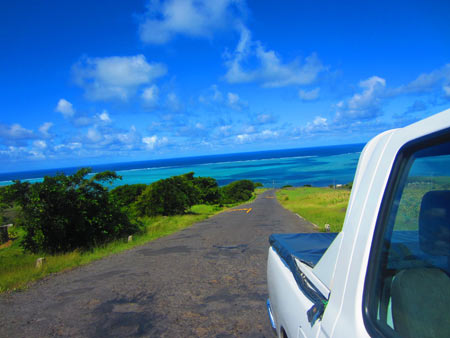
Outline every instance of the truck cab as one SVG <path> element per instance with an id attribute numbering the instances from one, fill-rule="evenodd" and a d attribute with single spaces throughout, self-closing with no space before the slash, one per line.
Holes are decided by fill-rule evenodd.
<path id="1" fill-rule="evenodd" d="M 269 298 L 267 302 L 270 321 L 278 337 L 450 337 L 450 317 L 448 313 L 450 296 L 450 108 L 438 114 L 403 128 L 387 131 L 377 136 L 366 145 L 360 156 L 342 231 L 335 234 L 325 233 L 281 235 L 271 235 L 268 258 L 267 275 Z"/>

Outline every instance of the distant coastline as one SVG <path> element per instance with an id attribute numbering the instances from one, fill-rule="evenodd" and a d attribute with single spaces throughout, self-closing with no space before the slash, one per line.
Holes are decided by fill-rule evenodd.
<path id="1" fill-rule="evenodd" d="M 201 175 L 215 177 L 220 185 L 224 185 L 235 179 L 247 178 L 256 181 L 261 181 L 265 186 L 269 186 L 271 182 L 276 181 L 278 186 L 295 183 L 300 184 L 307 181 L 319 186 L 328 185 L 323 175 L 328 171 L 331 176 L 329 180 L 352 178 L 356 167 L 354 156 L 362 150 L 364 144 L 343 145 L 303 148 L 274 150 L 251 152 L 176 158 L 94 165 L 90 166 L 94 172 L 109 170 L 116 171 L 125 178 L 115 183 L 114 186 L 125 184 L 144 183 L 150 183 L 156 180 L 189 171 L 193 171 L 198 175 L 202 173 L 209 173 L 209 175 Z M 39 181 L 45 176 L 52 176 L 59 172 L 71 174 L 77 171 L 80 167 L 69 167 L 65 168 L 58 168 L 6 173 L 0 173 L 0 186 L 11 184 L 11 180 L 27 180 L 31 182 Z M 332 156 L 341 156 L 350 155 L 347 162 L 343 159 L 344 163 L 340 163 L 336 166 L 326 166 L 333 161 Z M 308 180 L 304 175 L 309 166 L 311 176 Z M 295 177 L 295 172 L 298 172 L 298 178 Z"/>

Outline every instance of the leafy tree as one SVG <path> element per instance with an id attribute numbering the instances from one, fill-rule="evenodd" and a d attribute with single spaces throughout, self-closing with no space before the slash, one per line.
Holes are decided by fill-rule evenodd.
<path id="1" fill-rule="evenodd" d="M 129 206 L 133 203 L 137 201 L 138 197 L 140 196 L 147 186 L 146 184 L 135 184 L 131 185 L 125 184 L 126 185 L 119 186 L 110 191 L 111 195 L 116 199 L 120 206 Z"/>
<path id="2" fill-rule="evenodd" d="M 198 177 L 194 179 L 194 185 L 198 191 L 198 199 L 199 203 L 210 204 L 215 204 L 219 203 L 220 199 L 220 190 L 216 180 L 210 177 Z"/>
<path id="3" fill-rule="evenodd" d="M 190 206 L 194 205 L 197 200 L 197 196 L 195 188 L 189 178 L 181 176 L 175 176 L 169 178 L 160 180 L 153 183 L 145 189 L 143 193 L 139 196 L 136 204 L 136 208 L 139 214 L 145 216 L 168 215 L 183 214 Z"/>
<path id="4" fill-rule="evenodd" d="M 8 197 L 20 205 L 22 210 L 19 220 L 26 232 L 22 245 L 27 250 L 34 252 L 45 252 L 52 253 L 72 251 L 77 248 L 90 248 L 114 239 L 123 237 L 138 230 L 137 226 L 131 223 L 126 215 L 120 211 L 119 206 L 101 183 L 110 182 L 121 177 L 114 172 L 109 171 L 96 174 L 89 179 L 85 177 L 92 171 L 84 167 L 72 175 L 58 174 L 54 177 L 46 176 L 42 182 L 33 184 L 17 181 L 8 189 Z"/>
<path id="5" fill-rule="evenodd" d="M 240 180 L 231 183 L 221 189 L 223 203 L 234 203 L 246 201 L 250 199 L 255 188 L 253 182 L 249 180 Z"/>
<path id="6" fill-rule="evenodd" d="M 135 206 L 139 214 L 151 216 L 160 215 L 169 215 L 182 214 L 193 205 L 199 203 L 213 204 L 219 202 L 220 198 L 220 193 L 218 185 L 215 179 L 208 177 L 194 177 L 193 171 L 179 176 L 175 176 L 155 182 L 148 186 L 138 198 Z"/>

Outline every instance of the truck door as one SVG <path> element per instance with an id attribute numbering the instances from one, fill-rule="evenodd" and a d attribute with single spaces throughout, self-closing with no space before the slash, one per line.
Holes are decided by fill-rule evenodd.
<path id="1" fill-rule="evenodd" d="M 450 299 L 450 129 L 412 142 L 403 147 L 397 156 L 381 207 L 372 245 L 364 290 L 363 313 L 366 329 L 372 336 L 403 337 L 450 337 L 450 317 L 448 312 Z"/>

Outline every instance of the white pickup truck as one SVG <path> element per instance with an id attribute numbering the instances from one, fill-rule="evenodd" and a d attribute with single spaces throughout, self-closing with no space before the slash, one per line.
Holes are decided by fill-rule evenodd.
<path id="1" fill-rule="evenodd" d="M 288 234 L 275 234 L 271 236 L 268 258 L 267 277 L 269 297 L 267 304 L 271 324 L 279 337 L 450 337 L 450 108 L 440 113 L 401 129 L 389 130 L 377 136 L 366 145 L 360 156 L 343 228 L 340 233 Z"/>

